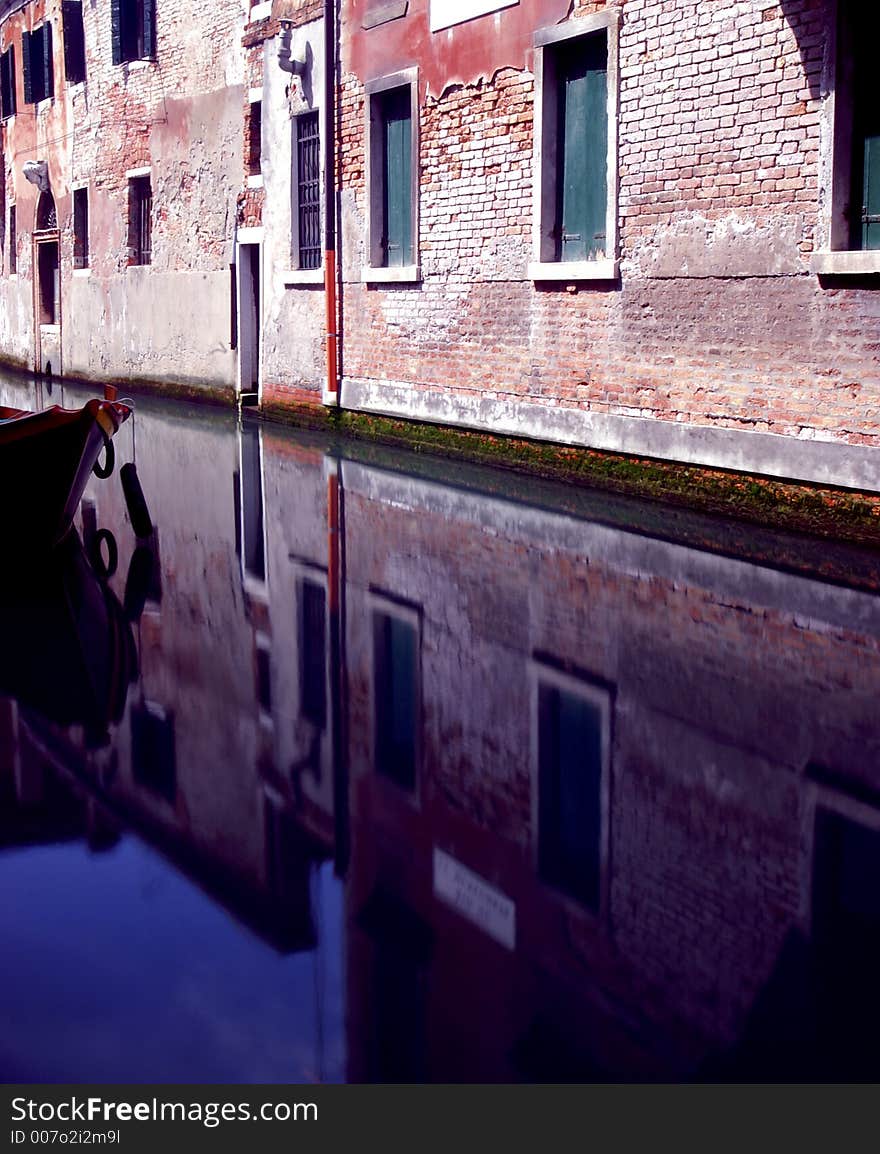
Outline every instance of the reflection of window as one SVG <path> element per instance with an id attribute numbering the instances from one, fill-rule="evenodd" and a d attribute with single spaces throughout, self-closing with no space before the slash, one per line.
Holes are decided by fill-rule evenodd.
<path id="1" fill-rule="evenodd" d="M 375 764 L 377 771 L 407 789 L 414 790 L 416 783 L 420 691 L 419 680 L 419 633 L 417 612 L 390 605 L 387 610 L 376 609 L 373 613 L 374 702 Z"/>
<path id="2" fill-rule="evenodd" d="M 611 74 L 617 63 L 615 14 L 602 14 L 556 26 L 536 34 L 536 67 L 539 77 L 538 122 L 535 139 L 536 188 L 538 198 L 533 276 L 582 276 L 586 278 L 612 276 L 616 247 L 616 104 L 613 97 L 617 87 Z M 555 263 L 568 266 L 554 270 Z"/>
<path id="3" fill-rule="evenodd" d="M 299 587 L 300 611 L 300 660 L 299 664 L 300 708 L 301 715 L 322 730 L 326 723 L 326 595 L 323 586 L 304 578 Z"/>
<path id="4" fill-rule="evenodd" d="M 62 16 L 64 47 L 65 73 L 67 82 L 71 84 L 83 82 L 86 77 L 86 67 L 82 4 L 81 0 L 62 0 Z"/>
<path id="5" fill-rule="evenodd" d="M 54 95 L 54 75 L 52 41 L 52 25 L 47 22 L 32 32 L 23 32 L 22 38 L 23 87 L 25 103 L 37 103 Z"/>
<path id="6" fill-rule="evenodd" d="M 74 268 L 88 268 L 89 262 L 88 192 L 86 188 L 78 188 L 73 191 L 74 256 Z"/>
<path id="7" fill-rule="evenodd" d="M 545 882 L 573 897 L 595 912 L 599 911 L 601 896 L 600 888 L 606 820 L 604 813 L 610 738 L 610 697 L 608 691 L 548 669 L 540 670 L 537 682 L 537 841 L 539 874 Z"/>
<path id="8" fill-rule="evenodd" d="M 112 59 L 114 65 L 141 59 L 152 58 L 155 54 L 155 0 L 111 0 L 111 27 Z"/>
<path id="9" fill-rule="evenodd" d="M 132 768 L 135 782 L 148 788 L 171 803 L 176 799 L 176 759 L 174 718 L 159 706 L 149 703 L 133 707 L 131 714 L 132 748 Z"/>
<path id="10" fill-rule="evenodd" d="M 4 120 L 15 114 L 16 110 L 16 102 L 15 51 L 12 45 L 8 50 L 0 55 L 0 116 Z"/>
<path id="11" fill-rule="evenodd" d="M 271 657 L 268 638 L 260 637 L 257 639 L 256 656 L 256 677 L 258 701 L 262 712 L 267 716 L 271 716 L 272 708 L 271 669 Z"/>
<path id="12" fill-rule="evenodd" d="M 262 476 L 262 458 L 260 430 L 251 426 L 242 428 L 240 436 L 241 458 L 240 474 L 242 530 L 241 534 L 242 558 L 245 573 L 261 581 L 266 578 Z"/>
<path id="13" fill-rule="evenodd" d="M 129 178 L 129 263 L 133 265 L 150 265 L 152 256 L 152 199 L 151 180 L 149 174 Z"/>
<path id="14" fill-rule="evenodd" d="M 295 243 L 294 266 L 303 269 L 318 269 L 321 264 L 320 209 L 320 164 L 318 111 L 313 111 L 294 118 L 295 146 L 295 174 L 294 189 L 296 198 L 295 211 Z"/>

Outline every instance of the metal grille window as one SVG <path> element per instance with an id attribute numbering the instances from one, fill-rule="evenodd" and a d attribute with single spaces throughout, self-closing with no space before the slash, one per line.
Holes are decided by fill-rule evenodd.
<path id="1" fill-rule="evenodd" d="M 297 215 L 299 267 L 303 269 L 319 269 L 321 262 L 320 218 L 320 157 L 318 112 L 314 111 L 298 117 L 296 121 L 297 187 Z"/>
<path id="2" fill-rule="evenodd" d="M 87 268 L 89 264 L 88 196 L 87 188 L 74 189 L 73 196 L 74 252 L 74 268 Z"/>
<path id="3" fill-rule="evenodd" d="M 0 56 L 0 114 L 4 120 L 15 114 L 16 110 L 15 67 L 15 47 L 11 47 Z"/>
<path id="4" fill-rule="evenodd" d="M 135 265 L 146 265 L 151 263 L 152 249 L 152 199 L 151 182 L 149 175 L 129 179 L 129 263 Z"/>

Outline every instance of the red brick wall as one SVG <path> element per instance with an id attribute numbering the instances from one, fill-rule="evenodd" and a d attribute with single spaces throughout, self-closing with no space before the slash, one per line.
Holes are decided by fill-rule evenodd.
<path id="1" fill-rule="evenodd" d="M 384 379 L 478 396 L 487 394 L 618 414 L 880 445 L 880 298 L 873 284 L 855 281 L 822 284 L 809 271 L 809 254 L 821 245 L 819 160 L 823 57 L 829 37 L 824 0 L 779 3 L 685 0 L 621 0 L 620 42 L 619 284 L 533 284 L 524 274 L 531 255 L 534 92 L 531 52 L 520 65 L 521 43 L 496 35 L 496 17 L 456 27 L 459 52 L 492 57 L 480 78 L 421 96 L 420 286 L 364 287 L 358 282 L 365 211 L 363 82 L 377 71 L 372 51 L 385 29 L 362 31 L 354 14 L 346 26 L 343 59 L 362 69 L 342 78 L 342 195 L 353 203 L 346 255 L 345 374 L 351 378 Z M 421 55 L 382 56 L 379 73 L 418 63 L 435 84 L 444 33 L 418 39 L 427 13 L 414 4 L 394 35 L 409 22 Z M 498 21 L 523 19 L 520 7 L 499 12 Z M 574 17 L 605 7 L 593 3 L 574 10 Z"/>

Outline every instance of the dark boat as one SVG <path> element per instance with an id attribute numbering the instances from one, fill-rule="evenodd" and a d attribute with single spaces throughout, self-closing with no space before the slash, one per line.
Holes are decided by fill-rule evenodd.
<path id="1" fill-rule="evenodd" d="M 0 535 L 14 547 L 52 548 L 69 532 L 86 484 L 93 469 L 101 476 L 108 476 L 113 467 L 112 438 L 131 413 L 130 405 L 120 402 L 93 398 L 79 409 L 70 410 L 55 406 L 36 412 L 0 407 L 0 484 L 6 497 L 0 521 Z M 95 469 L 103 449 L 106 453 L 103 465 Z"/>
<path id="2" fill-rule="evenodd" d="M 82 725 L 89 745 L 99 745 L 106 737 L 108 727 L 120 721 L 129 687 L 137 674 L 138 662 L 130 616 L 112 591 L 105 577 L 89 556 L 75 527 L 48 555 L 12 557 L 0 576 L 0 609 L 4 622 L 4 642 L 0 650 L 0 696 L 15 699 L 20 708 L 59 727 Z"/>

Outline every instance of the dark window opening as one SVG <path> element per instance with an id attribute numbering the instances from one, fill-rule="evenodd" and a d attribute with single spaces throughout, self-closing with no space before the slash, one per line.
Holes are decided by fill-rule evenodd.
<path id="1" fill-rule="evenodd" d="M 136 783 L 149 789 L 170 802 L 174 802 L 176 795 L 176 747 L 173 715 L 168 715 L 158 707 L 145 704 L 132 708 L 131 717 L 132 752 L 132 772 Z"/>
<path id="2" fill-rule="evenodd" d="M 44 325 L 57 325 L 60 312 L 60 284 L 58 250 L 57 242 L 38 244 L 38 279 L 40 314 L 40 323 Z"/>
<path id="3" fill-rule="evenodd" d="M 301 715 L 323 731 L 326 721 L 326 595 L 323 586 L 308 580 L 302 580 L 300 587 L 300 660 L 299 667 Z"/>
<path id="4" fill-rule="evenodd" d="M 17 272 L 17 240 L 16 217 L 16 205 L 11 205 L 9 212 L 9 271 L 11 275 Z"/>
<path id="5" fill-rule="evenodd" d="M 250 103 L 249 107 L 248 130 L 248 175 L 257 176 L 262 172 L 262 103 L 259 99 Z"/>
<path id="6" fill-rule="evenodd" d="M 112 57 L 114 65 L 137 60 L 153 58 L 155 54 L 155 0 L 111 0 L 111 23 Z"/>
<path id="7" fill-rule="evenodd" d="M 86 69 L 85 46 L 82 5 L 81 0 L 62 0 L 62 17 L 64 44 L 65 76 L 69 84 L 82 83 L 86 78 Z"/>
<path id="8" fill-rule="evenodd" d="M 538 691 L 538 870 L 543 880 L 573 897 L 595 912 L 599 910 L 600 896 L 601 822 L 601 793 L 603 750 L 603 722 L 601 709 L 590 700 L 548 684 L 540 684 Z"/>
<path id="9" fill-rule="evenodd" d="M 16 110 L 15 63 L 15 51 L 13 46 L 0 55 L 0 116 L 4 120 L 15 114 Z"/>
<path id="10" fill-rule="evenodd" d="M 89 267 L 89 236 L 88 195 L 87 188 L 74 189 L 73 197 L 74 253 L 74 267 L 80 269 Z"/>
<path id="11" fill-rule="evenodd" d="M 26 32 L 22 33 L 22 52 L 24 99 L 26 103 L 36 104 L 54 96 L 54 73 L 52 39 L 52 25 L 47 22 L 30 33 Z"/>
<path id="12" fill-rule="evenodd" d="M 607 201 L 607 38 L 604 32 L 566 43 L 556 50 L 556 117 L 557 163 L 554 237 L 556 260 L 588 260 L 605 257 L 607 249 L 606 223 Z"/>
<path id="13" fill-rule="evenodd" d="M 129 179 L 129 263 L 133 265 L 150 265 L 152 256 L 152 200 L 151 181 L 149 175 Z"/>
<path id="14" fill-rule="evenodd" d="M 415 625 L 399 617 L 376 611 L 373 617 L 374 647 L 374 714 L 376 770 L 402 787 L 411 790 L 415 788 L 418 728 L 418 634 Z"/>
<path id="15" fill-rule="evenodd" d="M 296 117 L 297 194 L 297 214 L 299 267 L 303 269 L 318 269 L 321 264 L 320 209 L 320 162 L 318 113 L 316 111 Z"/>

